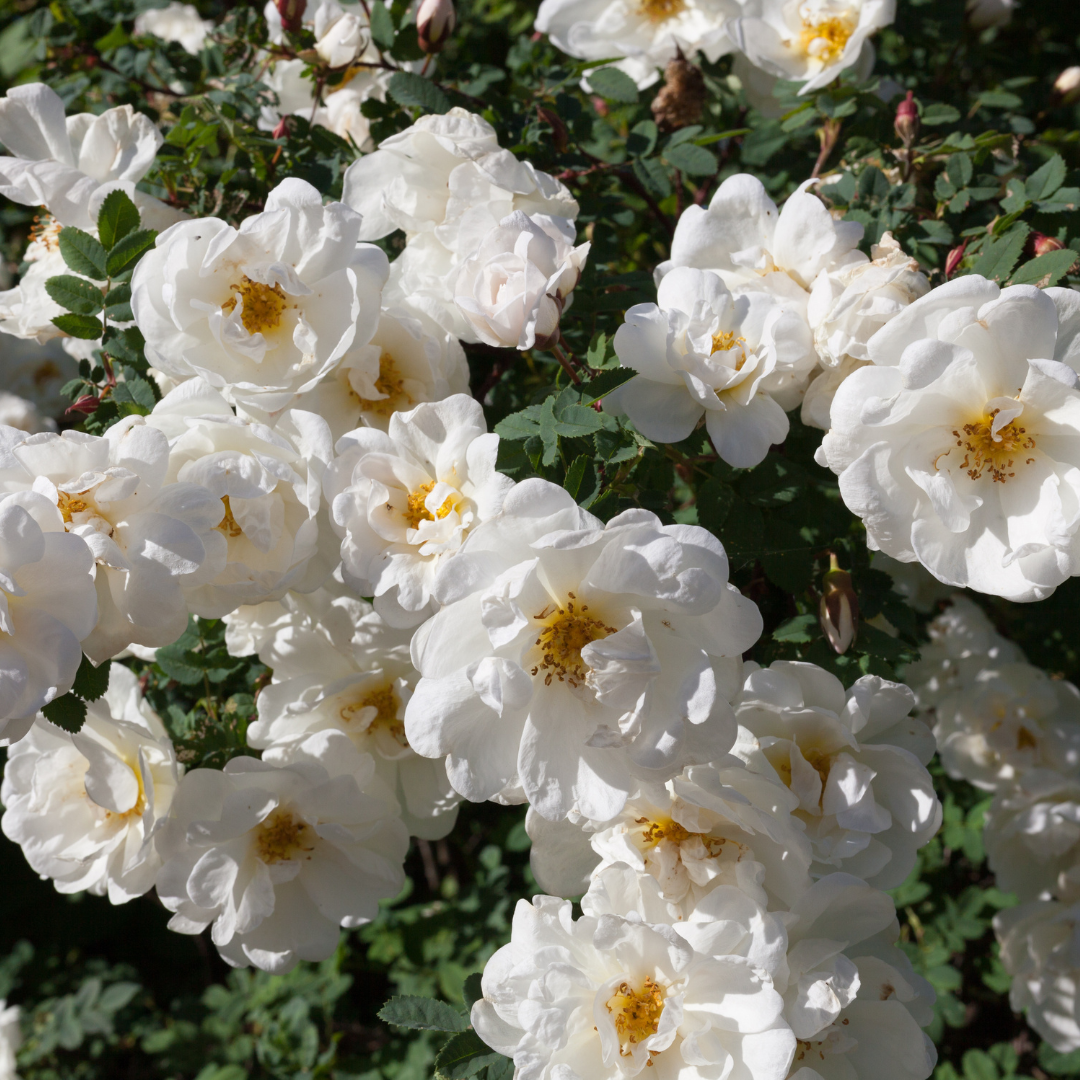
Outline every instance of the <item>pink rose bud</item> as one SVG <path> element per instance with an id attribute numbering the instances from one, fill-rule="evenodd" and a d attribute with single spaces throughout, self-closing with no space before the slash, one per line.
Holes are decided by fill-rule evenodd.
<path id="1" fill-rule="evenodd" d="M 434 54 L 440 51 L 455 28 L 456 16 L 452 0 L 423 0 L 417 11 L 416 22 L 419 45 L 425 53 Z"/>
<path id="2" fill-rule="evenodd" d="M 819 609 L 819 621 L 829 643 L 836 653 L 843 655 L 855 640 L 858 629 L 858 602 L 849 573 L 840 569 L 836 556 L 830 553 L 830 569 L 825 573 L 823 581 L 824 587 Z"/>
<path id="3" fill-rule="evenodd" d="M 1050 252 L 1063 249 L 1065 245 L 1062 241 L 1050 236 L 1033 231 L 1032 238 L 1032 250 L 1036 256 L 1046 254 Z"/>
<path id="4" fill-rule="evenodd" d="M 283 28 L 290 33 L 298 33 L 301 29 L 306 6 L 306 0 L 275 0 L 275 5 L 281 18 Z"/>
<path id="5" fill-rule="evenodd" d="M 950 251 L 946 259 L 945 268 L 945 278 L 951 277 L 959 265 L 964 255 L 968 240 L 965 239 L 960 245 Z"/>
<path id="6" fill-rule="evenodd" d="M 76 401 L 72 405 L 67 408 L 66 413 L 82 413 L 88 415 L 96 411 L 100 404 L 99 399 L 93 395 L 83 395 Z"/>
<path id="7" fill-rule="evenodd" d="M 288 133 L 288 117 L 283 115 L 272 131 L 272 138 L 276 140 L 286 137 Z"/>
<path id="8" fill-rule="evenodd" d="M 894 129 L 906 148 L 910 147 L 914 142 L 918 134 L 920 125 L 918 110 L 913 98 L 913 92 L 909 90 L 905 98 L 898 106 L 894 122 Z"/>

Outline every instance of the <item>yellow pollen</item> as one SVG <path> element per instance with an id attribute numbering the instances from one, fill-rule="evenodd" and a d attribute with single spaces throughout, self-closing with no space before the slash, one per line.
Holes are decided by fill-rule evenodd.
<path id="1" fill-rule="evenodd" d="M 404 380 L 398 371 L 392 356 L 383 351 L 380 361 L 380 373 L 375 382 L 375 389 L 385 397 L 374 399 L 366 399 L 355 394 L 363 411 L 370 412 L 383 417 L 388 417 L 394 413 L 406 409 L 415 403 L 412 398 L 404 389 Z"/>
<path id="2" fill-rule="evenodd" d="M 360 700 L 344 706 L 339 714 L 345 723 L 349 723 L 365 708 L 375 708 L 377 713 L 366 729 L 370 731 L 378 726 L 384 727 L 403 748 L 409 746 L 405 733 L 404 721 L 398 715 L 398 700 L 391 685 L 378 690 L 372 691 Z"/>
<path id="3" fill-rule="evenodd" d="M 727 842 L 724 838 L 714 837 L 704 833 L 693 833 L 671 820 L 651 821 L 646 818 L 638 818 L 635 823 L 644 826 L 642 833 L 646 845 L 655 846 L 666 840 L 680 845 L 695 838 L 700 839 L 711 858 L 721 854 L 724 846 Z"/>
<path id="4" fill-rule="evenodd" d="M 84 498 L 85 492 L 73 495 L 63 491 L 58 491 L 57 505 L 66 524 L 71 524 L 75 515 L 90 510 L 90 503 Z"/>
<path id="5" fill-rule="evenodd" d="M 122 813 L 118 813 L 111 811 L 106 811 L 104 816 L 106 820 L 114 818 L 141 818 L 146 809 L 147 803 L 141 771 L 137 764 L 133 765 L 129 762 L 125 761 L 135 776 L 138 787 L 138 793 L 135 803 L 129 810 Z"/>
<path id="6" fill-rule="evenodd" d="M 45 247 L 48 252 L 56 251 L 59 247 L 59 241 L 60 223 L 49 214 L 45 213 L 41 215 L 35 215 L 29 234 L 30 243 L 40 241 Z"/>
<path id="7" fill-rule="evenodd" d="M 584 684 L 589 669 L 581 656 L 582 648 L 615 632 L 617 630 L 586 614 L 589 605 L 581 605 L 580 610 L 576 610 L 576 596 L 569 592 L 566 608 L 550 606 L 532 618 L 545 624 L 534 643 L 543 659 L 530 670 L 533 676 L 546 671 L 544 681 L 547 686 L 555 679 L 575 687 Z"/>
<path id="8" fill-rule="evenodd" d="M 436 485 L 436 481 L 430 481 L 409 494 L 405 516 L 409 527 L 417 530 L 421 521 L 431 521 L 444 519 L 451 513 L 454 507 L 454 495 L 449 495 L 434 516 L 425 505 L 425 500 L 434 489 Z"/>
<path id="9" fill-rule="evenodd" d="M 1015 476 L 1014 466 L 1021 453 L 1035 448 L 1036 444 L 1033 438 L 1015 421 L 1003 426 L 994 435 L 993 422 L 999 410 L 994 409 L 979 420 L 952 431 L 957 446 L 966 452 L 960 466 L 972 480 L 980 480 L 985 472 L 990 475 L 992 482 L 1004 483 L 1007 479 Z M 1025 461 L 1028 465 L 1034 462 L 1034 458 L 1026 457 Z"/>
<path id="10" fill-rule="evenodd" d="M 614 1025 L 620 1041 L 620 1055 L 630 1057 L 632 1046 L 644 1041 L 657 1032 L 661 1015 L 664 1007 L 663 992 L 651 977 L 646 977 L 640 989 L 635 991 L 627 982 L 623 982 L 606 1004 L 607 1011 L 614 1016 Z"/>
<path id="11" fill-rule="evenodd" d="M 224 515 L 220 522 L 215 526 L 216 530 L 222 533 L 229 538 L 235 538 L 242 535 L 242 530 L 234 518 L 231 508 L 229 496 L 224 496 L 220 499 L 224 507 Z"/>
<path id="12" fill-rule="evenodd" d="M 269 864 L 296 859 L 313 850 L 312 844 L 314 838 L 308 825 L 295 819 L 290 812 L 277 808 L 258 827 L 255 843 L 257 856 L 264 862 Z"/>
<path id="13" fill-rule="evenodd" d="M 828 65 L 839 57 L 857 26 L 857 20 L 851 12 L 844 15 L 829 17 L 815 23 L 810 22 L 804 17 L 802 30 L 800 34 L 800 46 L 803 53 L 821 61 L 823 65 Z"/>
<path id="14" fill-rule="evenodd" d="M 685 0 L 639 0 L 637 7 L 638 14 L 646 18 L 653 23 L 661 23 L 677 16 L 685 10 L 686 6 Z"/>
<path id="15" fill-rule="evenodd" d="M 242 301 L 241 321 L 249 334 L 264 333 L 277 329 L 281 325 L 283 313 L 289 303 L 280 285 L 269 286 L 243 275 L 240 284 L 230 286 L 231 292 L 238 295 Z M 231 313 L 235 308 L 237 303 L 236 296 L 231 296 L 222 306 L 222 312 Z"/>

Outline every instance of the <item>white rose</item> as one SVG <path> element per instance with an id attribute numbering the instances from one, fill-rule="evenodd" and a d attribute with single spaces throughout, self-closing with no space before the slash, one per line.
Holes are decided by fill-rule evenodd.
<path id="1" fill-rule="evenodd" d="M 311 389 L 334 368 L 349 348 L 369 341 L 378 323 L 381 291 L 389 269 L 385 255 L 372 245 L 358 245 L 360 217 L 341 203 L 322 204 L 320 192 L 302 180 L 286 179 L 269 194 L 264 213 L 247 218 L 237 230 L 214 217 L 185 221 L 164 232 L 138 265 L 132 280 L 132 311 L 146 339 L 146 356 L 155 368 L 179 380 L 199 375 L 234 401 L 271 413 L 288 406 L 297 394 Z"/>
<path id="2" fill-rule="evenodd" d="M 359 426 L 388 430 L 391 417 L 425 402 L 435 402 L 469 391 L 469 370 L 466 356 L 458 340 L 419 312 L 399 309 L 383 312 L 370 343 L 350 350 L 331 374 L 310 391 L 298 397 L 295 406 L 316 413 L 326 419 L 335 442 Z"/>
<path id="3" fill-rule="evenodd" d="M 967 17 L 970 24 L 975 30 L 984 30 L 991 27 L 1003 27 L 1010 23 L 1018 0 L 967 0 L 966 7 Z"/>
<path id="4" fill-rule="evenodd" d="M 0 1080 L 20 1080 L 17 1070 L 16 1054 L 23 1042 L 20 1019 L 21 1011 L 18 1005 L 7 1006 L 5 999 L 0 999 Z"/>
<path id="5" fill-rule="evenodd" d="M 41 416 L 32 402 L 11 393 L 0 391 L 0 425 L 18 429 L 28 433 L 56 430 L 55 421 L 51 418 Z"/>
<path id="6" fill-rule="evenodd" d="M 914 690 L 920 712 L 931 712 L 942 699 L 956 692 L 967 692 L 983 669 L 1025 660 L 1021 650 L 998 633 L 980 607 L 960 594 L 954 594 L 948 607 L 926 626 L 930 644 L 920 646 L 920 659 L 904 668 L 903 679 Z"/>
<path id="7" fill-rule="evenodd" d="M 986 815 L 984 837 L 989 867 L 995 874 L 998 887 L 1004 892 L 1015 892 L 1022 902 L 1045 897 L 1052 892 L 1060 874 L 1077 864 L 1080 847 L 1080 779 L 1075 775 L 1065 775 L 1051 768 L 1032 768 L 1019 777 L 1015 783 L 996 794 Z"/>
<path id="8" fill-rule="evenodd" d="M 59 418 L 71 401 L 61 392 L 65 384 L 76 376 L 78 371 L 75 360 L 66 353 L 58 341 L 50 341 L 45 345 L 0 334 L 0 364 L 4 371 L 4 389 L 32 402 L 42 416 L 54 419 Z M 2 299 L 0 299 L 0 318 L 2 318 Z"/>
<path id="9" fill-rule="evenodd" d="M 166 480 L 169 458 L 168 440 L 141 417 L 127 417 L 100 437 L 72 431 L 31 435 L 10 450 L 21 471 L 11 470 L 0 482 L 0 490 L 34 490 L 58 508 L 67 531 L 84 539 L 97 563 L 98 623 L 83 643 L 83 650 L 96 664 L 115 655 L 131 643 L 152 647 L 172 644 L 188 625 L 183 588 L 205 564 L 218 513 L 214 495 L 197 483 L 176 483 Z"/>
<path id="10" fill-rule="evenodd" d="M 290 588 L 308 592 L 320 586 L 331 571 L 337 545 L 329 527 L 319 525 L 322 474 L 332 454 L 329 430 L 322 418 L 300 410 L 286 410 L 274 428 L 236 417 L 223 398 L 202 380 L 192 378 L 165 396 L 145 422 L 163 432 L 169 439 L 168 479 L 200 485 L 212 494 L 214 522 L 206 538 L 207 558 L 200 573 L 183 582 L 189 611 L 206 618 L 218 618 L 239 606 L 279 598 Z"/>
<path id="11" fill-rule="evenodd" d="M 930 291 L 929 283 L 915 260 L 905 255 L 898 242 L 886 231 L 880 243 L 872 247 L 872 262 L 853 264 L 835 271 L 822 271 L 814 281 L 808 305 L 808 316 L 819 361 L 824 369 L 809 385 L 802 409 L 803 422 L 827 431 L 832 397 L 844 378 L 861 365 L 869 362 L 868 343 L 873 334 L 906 307 Z"/>
<path id="12" fill-rule="evenodd" d="M 0 293 L 0 330 L 17 338 L 30 339 L 42 344 L 66 336 L 51 320 L 66 311 L 48 295 L 44 285 L 50 277 L 71 273 L 58 247 L 59 222 L 47 216 L 45 226 L 34 235 L 24 254 L 24 259 L 29 265 L 16 286 Z"/>
<path id="13" fill-rule="evenodd" d="M 739 49 L 751 63 L 772 77 L 803 83 L 799 92 L 804 94 L 824 87 L 846 69 L 858 64 L 865 54 L 874 55 L 868 37 L 895 20 L 895 0 L 751 0 L 740 15 L 727 25 L 727 30 Z"/>
<path id="14" fill-rule="evenodd" d="M 1080 898 L 1075 869 L 1059 879 L 1056 899 L 1033 901 L 999 913 L 993 921 L 1000 948 L 1001 961 L 1012 980 L 1009 1001 L 1015 1013 L 1025 1012 L 1028 1024 L 1060 1053 L 1070 1053 L 1080 1048 L 1080 942 Z"/>
<path id="15" fill-rule="evenodd" d="M 1069 774 L 1080 770 L 1080 692 L 1072 683 L 1048 677 L 1046 673 L 1025 662 L 987 666 L 972 680 L 937 703 L 934 732 L 943 764 L 951 777 L 964 779 L 985 791 L 1001 791 L 1033 767 L 1049 767 Z"/>
<path id="16" fill-rule="evenodd" d="M 778 368 L 795 368 L 804 356 L 806 332 L 803 321 L 762 292 L 749 292 L 733 297 L 716 273 L 677 266 L 660 281 L 657 304 L 634 305 L 615 334 L 614 347 L 622 365 L 640 373 L 604 398 L 604 411 L 628 415 L 638 430 L 650 440 L 671 443 L 687 439 L 702 418 L 720 457 L 734 467 L 749 468 L 763 461 L 771 444 L 784 442 L 790 426 L 783 408 L 763 389 Z"/>
<path id="17" fill-rule="evenodd" d="M 119 905 L 152 889 L 161 862 L 153 845 L 154 833 L 169 810 L 182 771 L 163 723 L 143 699 L 134 673 L 116 662 L 110 668 L 109 686 L 103 697 L 87 705 L 86 721 L 75 736 L 39 717 L 27 736 L 10 748 L 0 791 L 5 810 L 1 820 L 4 834 L 19 845 L 35 873 L 52 879 L 58 892 L 71 893 L 87 890 Z"/>
<path id="18" fill-rule="evenodd" d="M 708 208 L 689 206 L 680 217 L 672 242 L 670 260 L 657 268 L 658 279 L 675 267 L 686 266 L 715 271 L 736 296 L 743 292 L 765 292 L 805 324 L 805 330 L 791 336 L 786 348 L 793 353 L 799 345 L 797 360 L 793 354 L 763 386 L 777 397 L 786 410 L 800 403 L 807 379 L 817 361 L 809 321 L 808 308 L 813 282 L 824 271 L 832 273 L 869 262 L 856 248 L 864 232 L 859 223 L 835 221 L 819 198 L 807 191 L 808 183 L 791 195 L 780 211 L 757 178 L 743 173 L 726 179 L 713 195 Z"/>
<path id="19" fill-rule="evenodd" d="M 348 11 L 334 0 L 321 0 L 315 12 L 313 28 L 316 40 L 315 49 L 320 58 L 331 68 L 344 67 L 357 59 L 369 43 L 370 31 L 367 18 L 359 5 L 350 5 Z"/>
<path id="20" fill-rule="evenodd" d="M 376 917 L 379 900 L 395 896 L 404 883 L 403 863 L 409 839 L 391 794 L 376 776 L 373 759 L 359 753 L 343 733 L 328 731 L 309 736 L 290 765 L 279 767 L 248 757 L 233 758 L 222 771 L 201 768 L 185 774 L 155 843 L 164 863 L 157 877 L 157 895 L 173 914 L 169 929 L 196 935 L 212 924 L 211 938 L 226 962 L 238 967 L 251 965 L 277 973 L 288 971 L 300 960 L 316 961 L 328 958 L 338 946 L 339 926 L 357 927 Z"/>
<path id="21" fill-rule="evenodd" d="M 445 606 L 414 635 L 411 655 L 422 677 L 406 710 L 406 733 L 413 748 L 428 757 L 445 757 L 452 785 L 466 798 L 481 802 L 517 785 L 539 815 L 555 820 L 573 811 L 602 822 L 616 816 L 641 778 L 667 779 L 690 763 L 714 760 L 728 750 L 735 733 L 730 707 L 722 690 L 724 658 L 738 657 L 761 633 L 758 609 L 728 583 L 728 563 L 721 544 L 701 527 L 663 524 L 647 510 L 629 510 L 605 524 L 579 508 L 564 490 L 537 478 L 513 486 L 498 516 L 478 527 L 439 575 L 434 595 Z"/>
<path id="22" fill-rule="evenodd" d="M 679 55 L 691 58 L 700 50 L 711 63 L 736 48 L 725 29 L 725 23 L 740 12 L 740 4 L 734 0 L 643 0 L 639 3 L 615 0 L 543 0 L 537 13 L 534 29 L 548 35 L 558 48 L 571 56 L 587 60 L 607 60 L 614 57 L 624 58 L 612 64 L 634 79 L 640 89 L 648 87 L 658 81 L 660 70 Z"/>
<path id="23" fill-rule="evenodd" d="M 936 833 L 943 813 L 925 766 L 935 751 L 934 737 L 922 721 L 908 716 L 915 699 L 908 687 L 872 676 L 861 677 L 847 692 L 833 675 L 811 663 L 779 661 L 764 669 L 750 664 L 743 690 L 733 702 L 741 733 L 734 751 L 751 769 L 787 785 L 800 801 L 793 815 L 804 823 L 815 857 L 812 872 L 825 873 L 831 866 L 857 875 L 879 888 L 894 888 L 906 878 L 914 864 L 916 851 Z"/>
<path id="24" fill-rule="evenodd" d="M 94 557 L 83 538 L 65 533 L 64 521 L 54 502 L 37 492 L 24 491 L 0 495 L 0 739 L 10 742 L 25 736 L 39 708 L 70 690 L 83 655 L 80 642 L 90 634 L 97 621 L 97 602 L 93 579 Z M 0 466 L 8 465 L 10 444 L 26 436 L 10 428 L 0 428 Z"/>
<path id="25" fill-rule="evenodd" d="M 1014 286 L 1003 291 L 994 283 L 973 275 L 943 284 L 893 318 L 869 342 L 870 366 L 853 372 L 838 390 L 832 406 L 832 427 L 818 454 L 838 475 L 844 503 L 866 523 L 869 545 L 905 562 L 919 561 L 941 581 L 1018 601 L 1041 599 L 1080 568 L 1079 516 L 1072 508 L 1080 496 L 1080 479 L 1068 448 L 1080 433 L 1080 393 L 1076 386 L 1076 327 L 1080 298 L 1067 290 Z"/>
<path id="26" fill-rule="evenodd" d="M 178 42 L 189 54 L 198 55 L 208 34 L 215 26 L 212 21 L 202 19 L 194 5 L 172 0 L 166 7 L 142 11 L 136 17 L 134 25 L 134 35 L 151 35 L 167 42 Z"/>
<path id="27" fill-rule="evenodd" d="M 35 83 L 12 87 L 0 102 L 0 141 L 12 156 L 0 158 L 0 193 L 21 205 L 42 206 L 63 225 L 72 225 L 88 231 L 96 228 L 97 209 L 108 190 L 121 186 L 136 203 L 146 227 L 165 228 L 183 215 L 134 187 L 150 168 L 164 139 L 150 119 L 127 105 L 107 110 L 99 115 L 85 113 L 66 117 L 62 99 L 45 84 Z"/>
<path id="28" fill-rule="evenodd" d="M 740 940 L 714 957 L 697 952 L 670 927 L 606 914 L 586 914 L 573 921 L 570 902 L 539 895 L 532 902 L 521 900 L 515 910 L 510 942 L 489 959 L 482 978 L 483 998 L 473 1005 L 471 1019 L 476 1032 L 489 1046 L 514 1059 L 518 1075 L 544 1080 L 618 1080 L 644 1074 L 651 1063 L 660 1076 L 683 1080 L 726 1075 L 743 1080 L 784 1080 L 795 1048 L 795 1038 L 782 1016 L 783 1001 L 773 985 L 770 972 L 754 964 L 746 955 L 770 952 L 763 939 L 784 929 L 767 920 L 732 925 Z"/>
<path id="29" fill-rule="evenodd" d="M 471 326 L 454 302 L 454 282 L 461 267 L 498 223 L 516 211 L 575 220 L 579 206 L 563 184 L 499 147 L 495 130 L 480 117 L 456 107 L 444 115 L 423 116 L 413 126 L 383 141 L 376 152 L 364 155 L 345 171 L 343 199 L 363 216 L 362 240 L 378 239 L 400 228 L 406 232 L 406 249 L 395 259 L 384 295 L 385 306 L 420 310 L 456 337 L 473 340 Z"/>
<path id="30" fill-rule="evenodd" d="M 289 610 L 278 603 L 280 616 L 269 625 L 258 655 L 273 671 L 273 681 L 257 695 L 258 719 L 247 728 L 248 744 L 264 751 L 262 760 L 285 765 L 310 733 L 329 730 L 342 731 L 359 750 L 374 758 L 377 773 L 403 806 L 403 819 L 411 834 L 432 840 L 447 836 L 456 821 L 459 798 L 449 785 L 443 762 L 420 757 L 408 745 L 404 725 L 405 706 L 419 677 L 409 659 L 410 632 L 391 629 L 364 601 L 344 595 L 342 587 L 333 582 L 333 589 L 320 589 Z"/>
<path id="31" fill-rule="evenodd" d="M 666 784 L 644 784 L 627 802 L 620 814 L 611 821 L 548 822 L 530 809 L 525 822 L 532 841 L 531 862 L 536 879 L 543 889 L 569 897 L 578 895 L 603 868 L 620 862 L 657 880 L 662 898 L 687 918 L 709 892 L 720 886 L 734 886 L 764 905 L 789 906 L 810 886 L 811 847 L 800 823 L 791 818 L 798 799 L 784 786 L 752 772 L 740 762 L 729 765 L 694 765 Z"/>
<path id="32" fill-rule="evenodd" d="M 474 254 L 464 262 L 456 279 L 455 302 L 471 327 L 471 337 L 490 345 L 520 349 L 545 348 L 558 340 L 560 319 L 581 276 L 590 244 L 574 245 L 576 233 L 571 221 L 515 211 L 484 237 Z"/>
<path id="33" fill-rule="evenodd" d="M 513 482 L 495 470 L 499 436 L 487 433 L 482 407 L 471 396 L 458 395 L 391 416 L 387 433 L 374 428 L 359 428 L 337 443 L 337 454 L 325 477 L 325 490 L 335 528 L 340 536 L 344 578 L 360 596 L 374 596 L 375 610 L 393 626 L 414 626 L 430 615 L 437 570 L 456 552 L 472 529 L 497 514 Z"/>

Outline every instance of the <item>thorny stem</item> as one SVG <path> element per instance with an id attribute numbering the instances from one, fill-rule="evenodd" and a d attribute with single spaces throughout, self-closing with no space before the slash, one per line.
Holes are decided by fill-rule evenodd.
<path id="1" fill-rule="evenodd" d="M 811 174 L 811 178 L 818 178 L 828 158 L 835 146 L 841 130 L 841 122 L 834 119 L 827 119 L 819 132 L 819 137 L 821 141 L 821 149 Z"/>
<path id="2" fill-rule="evenodd" d="M 547 351 L 551 351 L 574 384 L 580 384 L 582 380 L 572 367 L 569 360 L 556 343 L 552 343 Z"/>

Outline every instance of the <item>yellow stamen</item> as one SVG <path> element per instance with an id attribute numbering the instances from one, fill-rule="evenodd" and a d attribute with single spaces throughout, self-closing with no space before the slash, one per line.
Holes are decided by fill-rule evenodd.
<path id="1" fill-rule="evenodd" d="M 234 518 L 231 508 L 230 500 L 229 496 L 224 496 L 220 499 L 224 507 L 224 515 L 220 522 L 215 526 L 216 530 L 222 533 L 229 538 L 235 538 L 242 535 L 242 530 Z"/>
<path id="2" fill-rule="evenodd" d="M 653 23 L 660 23 L 675 17 L 683 12 L 687 6 L 685 0 L 639 0 L 637 7 L 638 14 L 646 18 Z"/>
<path id="3" fill-rule="evenodd" d="M 994 434 L 993 424 L 999 410 L 994 409 L 980 419 L 952 431 L 957 446 L 967 452 L 960 466 L 974 481 L 982 478 L 984 472 L 990 475 L 992 482 L 1004 483 L 1008 479 L 1015 476 L 1014 466 L 1021 453 L 1036 448 L 1036 442 L 1016 420 L 1002 427 Z M 1026 457 L 1025 464 L 1034 463 L 1034 458 Z"/>
<path id="4" fill-rule="evenodd" d="M 692 833 L 677 823 L 669 819 L 654 821 L 644 818 L 636 819 L 636 824 L 643 825 L 643 837 L 646 844 L 653 847 L 664 841 L 680 844 L 699 838 L 711 858 L 720 855 L 727 840 L 719 837 L 713 837 L 704 833 Z"/>
<path id="5" fill-rule="evenodd" d="M 264 862 L 269 864 L 296 859 L 313 850 L 313 835 L 308 825 L 295 819 L 291 812 L 279 808 L 274 811 L 259 825 L 255 842 L 257 856 Z"/>
<path id="6" fill-rule="evenodd" d="M 288 301 L 280 285 L 269 286 L 243 275 L 240 284 L 230 286 L 231 292 L 238 295 L 242 301 L 241 321 L 249 334 L 264 333 L 277 329 L 281 325 L 283 313 L 288 305 Z M 231 296 L 222 306 L 222 312 L 230 313 L 235 309 L 237 302 L 236 296 Z"/>
<path id="7" fill-rule="evenodd" d="M 375 389 L 385 397 L 374 399 L 366 399 L 355 394 L 363 411 L 373 413 L 382 417 L 388 417 L 396 412 L 405 410 L 414 404 L 412 397 L 404 390 L 404 379 L 398 371 L 392 356 L 383 351 L 380 361 L 380 373 L 375 382 Z"/>
<path id="8" fill-rule="evenodd" d="M 857 20 L 853 13 L 845 11 L 844 15 L 829 17 L 815 23 L 803 18 L 803 28 L 800 35 L 800 46 L 803 53 L 816 59 L 827 65 L 835 61 L 843 52 L 849 39 L 857 27 Z"/>
<path id="9" fill-rule="evenodd" d="M 542 659 L 530 670 L 534 677 L 542 671 L 547 672 L 544 685 L 550 685 L 554 677 L 575 687 L 583 684 L 589 669 L 581 655 L 581 650 L 589 644 L 617 631 L 614 627 L 603 624 L 600 620 L 586 614 L 589 605 L 581 605 L 580 611 L 575 610 L 576 596 L 569 592 L 566 608 L 550 606 L 532 618 L 545 624 L 535 642 Z"/>
<path id="10" fill-rule="evenodd" d="M 74 515 L 85 512 L 91 508 L 89 503 L 84 497 L 85 493 L 70 494 L 60 490 L 58 494 L 57 505 L 66 524 L 72 524 Z"/>
<path id="11" fill-rule="evenodd" d="M 346 705 L 341 709 L 339 714 L 345 723 L 351 723 L 359 712 L 368 708 L 375 708 L 377 713 L 366 729 L 370 731 L 378 726 L 384 727 L 403 748 L 409 746 L 405 733 L 404 721 L 398 715 L 398 700 L 393 687 L 388 685 L 378 690 L 372 691 L 360 700 Z"/>
<path id="12" fill-rule="evenodd" d="M 663 992 L 651 977 L 646 977 L 640 989 L 635 990 L 627 982 L 623 982 L 606 1004 L 607 1009 L 614 1017 L 614 1025 L 620 1041 L 620 1055 L 630 1056 L 632 1046 L 644 1041 L 657 1032 L 661 1015 L 664 1007 Z"/>

